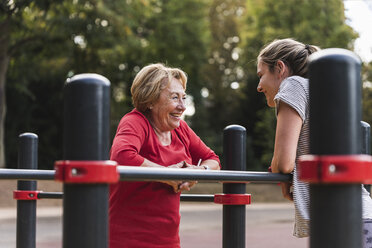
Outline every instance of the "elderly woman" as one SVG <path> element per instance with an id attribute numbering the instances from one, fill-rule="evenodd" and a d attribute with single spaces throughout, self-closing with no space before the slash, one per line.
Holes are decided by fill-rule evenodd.
<path id="1" fill-rule="evenodd" d="M 220 164 L 218 156 L 209 148 L 200 139 L 181 118 L 186 108 L 185 103 L 187 77 L 182 70 L 174 68 L 168 68 L 161 64 L 152 64 L 145 67 L 136 75 L 131 88 L 132 98 L 135 109 L 122 118 L 117 129 L 111 150 L 111 160 L 117 161 L 121 165 L 161 168 L 166 168 L 220 170 Z M 180 192 L 184 190 L 189 190 L 195 182 L 168 181 L 156 182 L 120 182 L 110 187 L 110 207 L 109 211 L 110 227 L 110 248 L 147 248 L 175 248 L 180 247 L 179 230 L 180 216 L 179 212 Z M 198 161 L 202 161 L 198 167 Z"/>

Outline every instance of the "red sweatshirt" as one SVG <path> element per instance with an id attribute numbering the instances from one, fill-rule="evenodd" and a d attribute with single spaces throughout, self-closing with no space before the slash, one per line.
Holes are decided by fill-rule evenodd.
<path id="1" fill-rule="evenodd" d="M 179 231 L 180 216 L 179 211 L 180 194 L 173 191 L 172 187 L 166 184 L 157 182 L 121 182 L 110 186 L 110 206 L 109 210 L 110 232 L 110 248 L 180 248 Z M 219 162 L 218 156 L 209 148 L 200 139 L 185 122 L 181 121 L 179 127 L 171 131 L 172 139 L 171 144 L 167 146 L 161 145 L 154 131 L 146 117 L 136 109 L 124 116 L 120 122 L 111 149 L 111 160 L 117 161 L 119 165 L 139 166 L 143 163 L 144 158 L 166 167 L 182 161 L 195 165 L 200 160 L 214 159 Z"/>

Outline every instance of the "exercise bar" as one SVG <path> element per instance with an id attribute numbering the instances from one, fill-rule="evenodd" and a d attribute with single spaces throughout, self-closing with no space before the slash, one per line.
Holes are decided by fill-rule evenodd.
<path id="1" fill-rule="evenodd" d="M 142 181 L 165 180 L 193 180 L 213 182 L 226 182 L 247 183 L 251 182 L 266 183 L 286 182 L 291 180 L 291 175 L 285 174 L 265 172 L 239 171 L 221 171 L 189 170 L 185 169 L 181 171 L 180 169 L 168 168 L 164 169 L 135 167 L 127 166 L 118 166 L 117 169 L 120 174 L 120 181 Z M 0 169 L 0 179 L 42 180 L 54 180 L 55 170 L 33 170 L 11 169 Z"/>

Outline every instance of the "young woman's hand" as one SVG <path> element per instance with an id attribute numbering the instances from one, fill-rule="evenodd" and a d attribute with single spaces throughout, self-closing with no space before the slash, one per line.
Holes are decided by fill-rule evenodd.
<path id="1" fill-rule="evenodd" d="M 293 201 L 293 193 L 292 188 L 293 190 L 292 183 L 290 182 L 282 182 L 281 185 L 283 197 L 291 201 Z"/>

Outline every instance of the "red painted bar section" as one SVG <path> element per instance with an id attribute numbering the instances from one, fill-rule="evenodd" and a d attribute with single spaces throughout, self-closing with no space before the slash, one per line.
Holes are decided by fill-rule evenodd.
<path id="1" fill-rule="evenodd" d="M 218 204 L 229 205 L 247 205 L 251 204 L 251 195 L 249 194 L 216 194 L 214 197 L 214 203 Z"/>
<path id="2" fill-rule="evenodd" d="M 299 161 L 300 165 L 299 175 L 301 180 L 312 183 L 351 183 L 372 184 L 372 156 L 362 154 L 360 155 L 323 155 L 319 156 L 311 155 L 305 155 L 301 157 Z"/>
<path id="3" fill-rule="evenodd" d="M 13 199 L 18 200 L 38 200 L 38 194 L 43 191 L 36 191 L 18 190 L 14 190 L 13 193 Z"/>
<path id="4" fill-rule="evenodd" d="M 75 161 L 65 160 L 63 161 L 57 161 L 55 164 L 55 169 L 56 171 L 55 178 L 57 181 L 61 181 L 65 183 L 115 183 L 119 181 L 119 174 L 117 170 L 117 162 L 108 160 L 102 161 Z"/>

